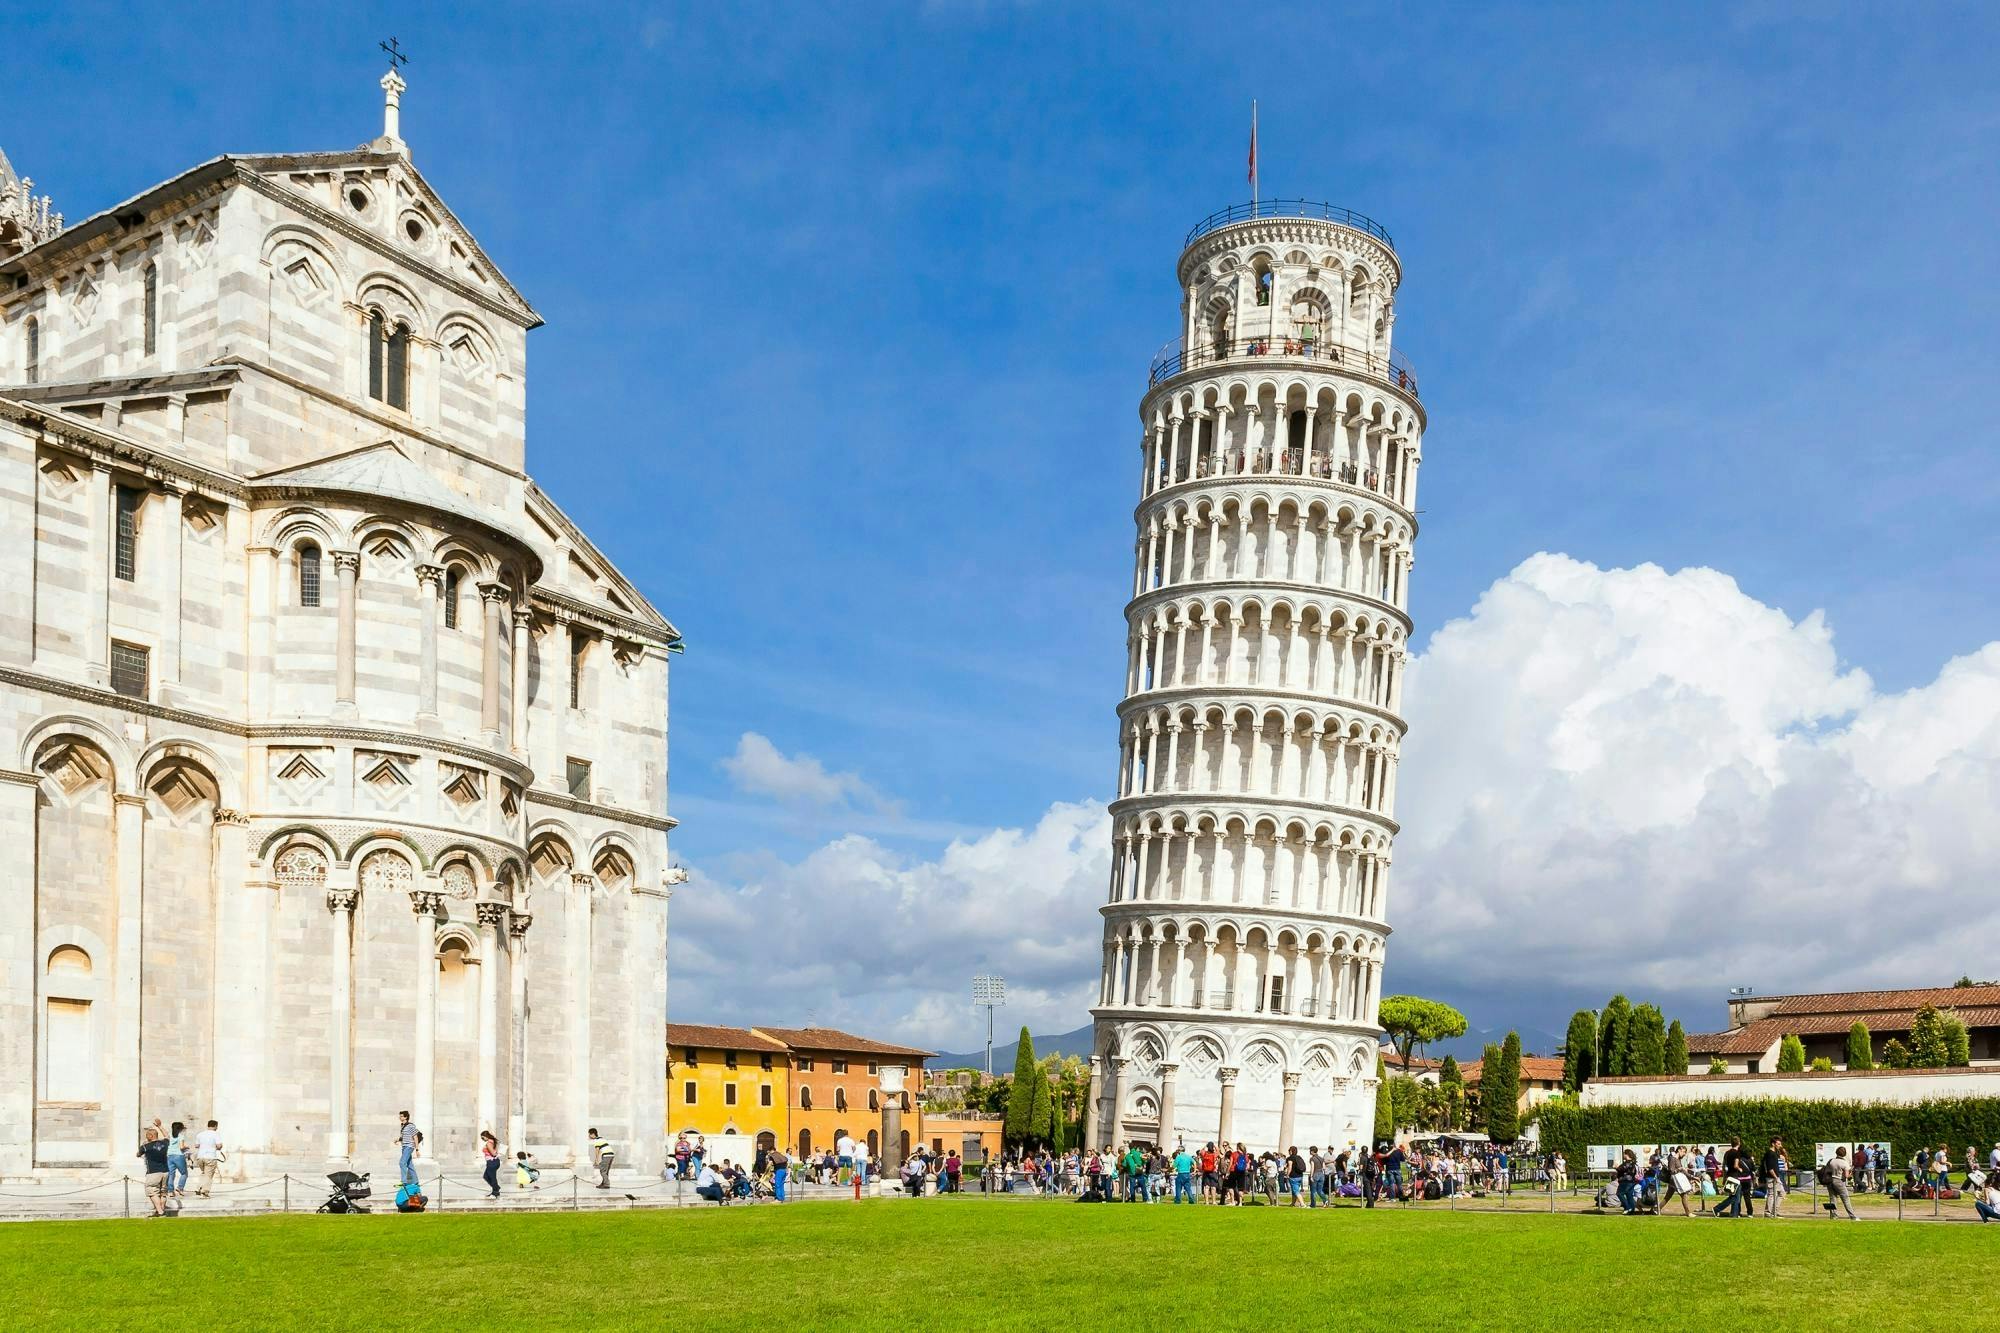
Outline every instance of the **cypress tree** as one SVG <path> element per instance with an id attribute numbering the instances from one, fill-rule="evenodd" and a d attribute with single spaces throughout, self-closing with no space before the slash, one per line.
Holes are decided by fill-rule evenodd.
<path id="1" fill-rule="evenodd" d="M 1631 1005 L 1625 996 L 1619 994 L 1614 996 L 1603 1010 L 1596 1049 L 1598 1070 L 1606 1076 L 1620 1076 L 1629 1073 L 1627 1058 L 1630 1043 Z"/>
<path id="2" fill-rule="evenodd" d="M 1032 1039 L 1026 1025 L 1021 1028 L 1017 1044 L 1017 1056 L 1003 1126 L 1003 1136 L 1010 1144 L 1025 1144 L 1033 1137 L 1039 1125 L 1033 1118 L 1038 1067 L 1034 1057 Z"/>
<path id="3" fill-rule="evenodd" d="M 1676 1018 L 1669 1027 L 1666 1044 L 1665 1073 L 1675 1076 L 1683 1076 L 1689 1073 L 1689 1054 L 1684 1029 L 1681 1021 Z"/>
<path id="4" fill-rule="evenodd" d="M 1393 1136 L 1395 1127 L 1394 1122 L 1391 1090 L 1388 1085 L 1385 1063 L 1378 1053 L 1377 1072 L 1377 1089 L 1374 1128 L 1374 1136 L 1377 1143 L 1389 1141 Z"/>
<path id="5" fill-rule="evenodd" d="M 1447 1053 L 1440 1067 L 1439 1084 L 1442 1099 L 1445 1127 L 1449 1129 L 1461 1128 L 1464 1112 L 1464 1086 L 1463 1075 L 1454 1057 Z"/>
<path id="6" fill-rule="evenodd" d="M 1803 1072 L 1805 1065 L 1805 1055 L 1802 1042 L 1798 1036 L 1791 1034 L 1786 1034 L 1781 1041 L 1777 1067 L 1777 1072 Z"/>
<path id="7" fill-rule="evenodd" d="M 1521 1044 L 1517 1033 L 1510 1031 L 1501 1048 L 1496 1070 L 1482 1067 L 1482 1102 L 1486 1109 L 1487 1133 L 1496 1142 L 1511 1143 L 1518 1137 L 1519 1119 L 1518 1105 L 1520 1081 Z"/>
<path id="8" fill-rule="evenodd" d="M 1846 1061 L 1849 1070 L 1869 1070 L 1874 1068 L 1871 1035 L 1866 1023 L 1858 1021 L 1851 1026 L 1847 1041 Z"/>
<path id="9" fill-rule="evenodd" d="M 1627 1071 L 1631 1075 L 1656 1076 L 1666 1072 L 1666 1035 L 1663 1013 L 1651 1003 L 1643 1003 L 1634 1010 L 1631 1023 L 1630 1052 Z"/>
<path id="10" fill-rule="evenodd" d="M 1046 1070 L 1038 1064 L 1033 1069 L 1033 1097 L 1029 1119 L 1031 1127 L 1029 1138 L 1054 1146 L 1057 1130 L 1051 1087 Z"/>
<path id="11" fill-rule="evenodd" d="M 1970 1065 L 1970 1053 L 1969 1030 L 1961 1016 L 1954 1011 L 1947 1010 L 1942 1014 L 1948 1051 L 1947 1064 L 1953 1067 L 1964 1067 Z"/>
<path id="12" fill-rule="evenodd" d="M 1597 1072 L 1595 1065 L 1595 1052 L 1597 1036 L 1597 1021 L 1590 1011 L 1579 1010 L 1571 1018 L 1564 1045 L 1564 1087 L 1567 1092 L 1574 1093 Z"/>
<path id="13" fill-rule="evenodd" d="M 1943 1068 L 1949 1063 L 1951 1051 L 1943 1016 L 1934 1006 L 1926 1004 L 1919 1009 L 1913 1020 L 1910 1048 L 1912 1068 Z"/>

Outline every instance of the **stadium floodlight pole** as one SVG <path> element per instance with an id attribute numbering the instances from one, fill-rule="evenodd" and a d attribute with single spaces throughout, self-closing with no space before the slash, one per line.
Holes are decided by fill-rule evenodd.
<path id="1" fill-rule="evenodd" d="M 988 1034 L 986 1044 L 986 1076 L 990 1079 L 993 1075 L 993 1009 L 1004 1005 L 1006 985 L 1004 977 L 981 974 L 974 977 L 972 982 L 973 1002 L 976 1007 L 985 1007 L 988 1012 Z"/>

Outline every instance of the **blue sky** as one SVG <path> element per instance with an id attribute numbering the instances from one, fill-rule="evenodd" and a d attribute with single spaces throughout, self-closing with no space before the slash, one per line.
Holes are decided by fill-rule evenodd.
<path id="1" fill-rule="evenodd" d="M 1887 693 L 1915 688 L 1992 637 L 2000 600 L 1992 295 L 2000 286 L 2000 88 L 1991 75 L 2000 15 L 1975 5 L 1827 12 L 1824 6 L 1265 7 L 1254 26 L 1209 6 L 930 5 L 259 8 L 76 5 L 3 21 L 12 86 L 0 146 L 77 218 L 219 152 L 345 147 L 379 131 L 379 39 L 393 32 L 413 54 L 403 126 L 419 166 L 549 322 L 530 342 L 530 469 L 688 636 L 672 682 L 676 853 L 737 889 L 861 833 L 910 866 L 995 828 L 1032 828 L 1056 802 L 1101 802 L 1110 787 L 1137 462 L 1137 408 L 1149 356 L 1178 330 L 1172 265 L 1189 224 L 1244 195 L 1249 100 L 1260 98 L 1265 193 L 1326 199 L 1370 213 L 1391 229 L 1405 264 L 1396 345 L 1420 369 L 1430 415 L 1414 608 L 1419 642 L 1539 550 L 1601 568 L 1712 566 L 1794 622 L 1823 609 L 1838 657 Z M 1555 1030 L 1579 991 L 1500 978 L 1475 998 Z M 744 733 L 757 733 L 802 788 L 759 785 Z M 1722 978 L 1659 981 L 1712 1021 Z M 700 999 L 721 1010 L 756 1000 L 718 985 Z M 908 996 L 857 1011 L 880 1021 Z"/>

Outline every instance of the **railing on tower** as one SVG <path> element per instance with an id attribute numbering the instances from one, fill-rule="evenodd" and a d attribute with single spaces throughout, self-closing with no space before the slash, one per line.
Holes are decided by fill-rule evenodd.
<path id="1" fill-rule="evenodd" d="M 1343 371 L 1364 374 L 1398 388 L 1414 398 L 1419 397 L 1414 369 L 1398 352 L 1385 356 L 1314 337 L 1261 336 L 1223 341 L 1190 349 L 1182 347 L 1180 338 L 1170 341 L 1150 364 L 1149 388 L 1182 371 L 1215 364 L 1274 358 L 1320 362 Z"/>
<path id="2" fill-rule="evenodd" d="M 1276 199 L 1231 205 L 1204 218 L 1191 229 L 1184 240 L 1183 248 L 1209 233 L 1233 223 L 1263 218 L 1295 217 L 1323 220 L 1352 228 L 1379 240 L 1393 252 L 1394 242 L 1387 230 L 1371 218 L 1352 210 L 1301 198 L 1293 200 Z"/>

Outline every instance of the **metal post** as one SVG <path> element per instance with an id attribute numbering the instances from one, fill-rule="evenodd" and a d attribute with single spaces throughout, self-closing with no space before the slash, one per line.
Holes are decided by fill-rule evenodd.
<path id="1" fill-rule="evenodd" d="M 445 1179 L 444 1175 L 440 1173 L 438 1185 L 436 1202 L 440 1212 L 444 1211 L 444 1189 Z"/>
<path id="2" fill-rule="evenodd" d="M 289 1176 L 287 1172 L 283 1177 L 283 1183 L 281 1197 L 281 1211 L 289 1212 Z"/>
<path id="3" fill-rule="evenodd" d="M 572 1170 L 572 1208 L 574 1212 L 578 1207 L 578 1186 L 576 1174 Z"/>
<path id="4" fill-rule="evenodd" d="M 124 1198 L 123 1211 L 124 1217 L 129 1219 L 131 1215 L 130 1192 L 130 1179 L 129 1174 L 122 1177 L 123 1183 L 123 1194 Z"/>

